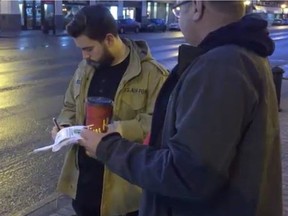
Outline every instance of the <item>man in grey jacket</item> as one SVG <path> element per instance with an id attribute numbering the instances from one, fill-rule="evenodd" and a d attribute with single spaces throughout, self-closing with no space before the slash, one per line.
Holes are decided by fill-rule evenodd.
<path id="1" fill-rule="evenodd" d="M 268 34 L 266 21 L 250 16 L 244 16 L 244 5 L 242 1 L 179 1 L 174 10 L 175 15 L 179 17 L 181 29 L 185 38 L 192 46 L 181 46 L 179 50 L 178 64 L 173 70 L 160 92 L 155 107 L 149 146 L 145 146 L 125 140 L 113 130 L 113 124 L 107 134 L 97 134 L 88 130 L 83 131 L 81 144 L 100 161 L 115 173 L 131 182 L 143 188 L 144 192 L 139 215 L 144 216 L 282 216 L 280 143 L 277 105 L 271 70 L 267 57 L 274 52 L 274 44 Z"/>

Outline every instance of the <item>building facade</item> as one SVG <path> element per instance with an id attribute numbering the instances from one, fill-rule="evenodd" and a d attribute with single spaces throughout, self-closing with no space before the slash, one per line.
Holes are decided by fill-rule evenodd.
<path id="1" fill-rule="evenodd" d="M 73 17 L 75 13 L 84 6 L 89 5 L 93 5 L 99 3 L 106 5 L 109 8 L 115 19 L 130 18 L 134 19 L 139 22 L 143 22 L 148 18 L 159 18 L 164 19 L 167 23 L 174 22 L 175 18 L 172 13 L 171 9 L 175 1 L 164 0 L 154 1 L 143 0 L 127 1 L 113 1 L 109 0 L 105 1 L 101 0 L 51 0 L 13 0 L 15 1 L 0 0 L 0 30 L 4 31 L 7 30 L 40 30 L 44 21 L 48 21 L 54 25 L 57 30 L 62 30 L 65 26 Z"/>

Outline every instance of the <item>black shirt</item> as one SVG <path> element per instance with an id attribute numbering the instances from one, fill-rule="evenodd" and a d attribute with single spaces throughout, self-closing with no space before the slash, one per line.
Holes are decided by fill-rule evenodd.
<path id="1" fill-rule="evenodd" d="M 101 197 L 102 193 L 103 181 L 104 165 L 98 161 L 86 155 L 84 147 L 79 147 L 78 157 L 79 171 L 79 176 L 77 188 L 77 193 L 75 202 L 77 206 L 81 210 L 82 214 L 85 212 L 87 216 L 92 215 L 100 215 Z M 94 74 L 89 87 L 88 93 L 88 97 L 95 96 L 106 97 L 110 99 L 114 100 L 115 95 L 119 84 L 129 64 L 129 54 L 125 60 L 118 64 L 110 67 L 97 68 L 97 70 Z"/>
<path id="2" fill-rule="evenodd" d="M 91 81 L 88 93 L 88 96 L 97 96 L 106 97 L 110 99 L 114 100 L 115 95 L 119 84 L 128 66 L 129 62 L 129 55 L 127 56 L 125 60 L 118 64 L 113 66 L 101 68 L 97 69 L 97 72 L 95 72 L 93 77 Z"/>

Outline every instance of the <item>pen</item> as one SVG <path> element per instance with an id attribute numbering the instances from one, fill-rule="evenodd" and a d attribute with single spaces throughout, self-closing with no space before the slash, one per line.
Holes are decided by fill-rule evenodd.
<path id="1" fill-rule="evenodd" d="M 60 132 L 61 129 L 58 123 L 57 122 L 56 118 L 55 117 L 52 119 L 54 124 Z"/>

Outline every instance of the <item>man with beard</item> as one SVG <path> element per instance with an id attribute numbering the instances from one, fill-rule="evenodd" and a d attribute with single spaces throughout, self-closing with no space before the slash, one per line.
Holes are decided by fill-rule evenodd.
<path id="1" fill-rule="evenodd" d="M 160 92 L 156 102 L 153 118 L 149 146 L 139 144 L 125 139 L 111 127 L 107 134 L 99 134 L 86 129 L 81 132 L 82 139 L 78 142 L 88 151 L 115 173 L 144 189 L 138 216 L 282 216 L 282 208 L 281 159 L 277 99 L 268 57 L 274 52 L 274 43 L 269 36 L 266 21 L 252 15 L 244 16 L 244 1 L 213 1 L 195 0 L 176 2 L 174 13 L 179 19 L 180 28 L 185 38 L 191 45 L 184 45 L 179 48 L 178 64 L 172 71 Z"/>
<path id="2" fill-rule="evenodd" d="M 119 133 L 128 140 L 142 142 L 149 131 L 154 107 L 154 103 L 159 91 L 167 76 L 167 71 L 152 58 L 147 44 L 143 41 L 134 41 L 120 38 L 117 32 L 117 25 L 109 10 L 102 5 L 83 7 L 66 27 L 68 34 L 73 37 L 76 45 L 82 50 L 83 60 L 79 65 L 70 83 L 65 95 L 64 106 L 58 118 L 58 122 L 61 127 L 85 124 L 85 106 L 84 101 L 89 97 L 94 96 L 105 97 L 114 100 L 113 119 Z M 73 197 L 72 205 L 78 216 L 104 216 L 127 215 L 132 216 L 137 215 L 141 193 L 141 189 L 129 183 L 105 168 L 103 164 L 89 157 L 86 153 L 84 148 L 74 145 L 66 156 L 61 175 L 58 184 L 58 191 Z M 54 127 L 51 132 L 54 139 L 58 130 Z"/>

